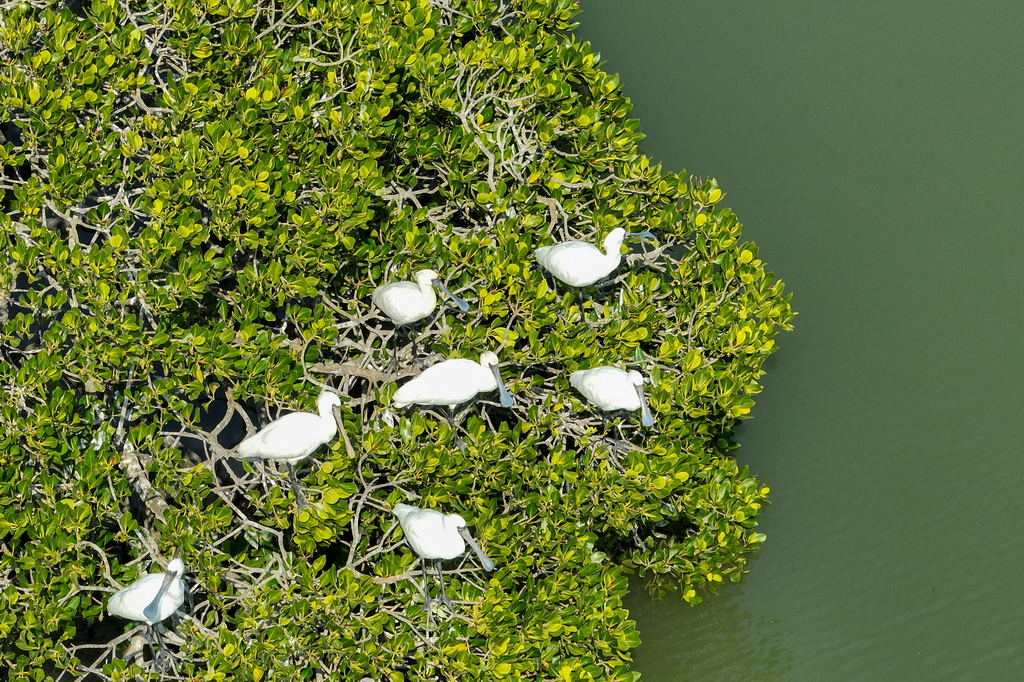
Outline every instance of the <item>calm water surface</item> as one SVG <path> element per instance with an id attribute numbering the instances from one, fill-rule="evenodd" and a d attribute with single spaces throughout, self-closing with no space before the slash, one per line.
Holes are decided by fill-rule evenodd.
<path id="1" fill-rule="evenodd" d="M 1024 522 L 1024 418 L 1024 320 L 1024 229 L 1024 3 L 999 0 L 829 3 L 806 0 L 585 1 L 578 36 L 592 42 L 607 70 L 619 73 L 647 137 L 644 150 L 667 167 L 717 177 L 760 254 L 795 294 L 797 331 L 782 336 L 753 417 L 740 429 L 740 457 L 774 492 L 760 527 L 769 537 L 742 583 L 692 609 L 671 598 L 655 604 L 639 593 L 630 603 L 646 643 L 637 651 L 637 667 L 647 682 L 689 680 L 1024 680 Z"/>

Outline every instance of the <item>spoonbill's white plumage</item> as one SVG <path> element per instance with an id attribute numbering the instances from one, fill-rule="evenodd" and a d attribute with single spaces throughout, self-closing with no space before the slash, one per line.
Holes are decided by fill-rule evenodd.
<path id="1" fill-rule="evenodd" d="M 575 287 L 585 287 L 602 280 L 619 266 L 621 259 L 621 247 L 627 232 L 622 228 L 615 228 L 605 238 L 603 243 L 605 254 L 590 243 L 573 240 L 535 249 L 535 257 L 540 264 L 553 275 L 566 284 Z"/>
<path id="2" fill-rule="evenodd" d="M 468 311 L 469 304 L 449 290 L 436 271 L 429 269 L 425 269 L 415 272 L 414 281 L 401 281 L 389 283 L 376 288 L 372 294 L 373 303 L 397 326 L 394 342 L 398 342 L 400 334 L 404 334 L 407 327 L 429 316 L 436 309 L 437 299 L 434 290 L 435 286 L 443 291 L 464 312 Z M 397 367 L 397 347 L 392 354 L 392 371 Z M 413 356 L 417 356 L 416 338 L 412 335 Z"/>
<path id="3" fill-rule="evenodd" d="M 479 558 L 482 566 L 486 571 L 494 570 L 494 563 L 485 553 L 469 532 L 467 522 L 461 516 L 399 503 L 392 510 L 398 519 L 410 546 L 421 559 L 421 566 L 424 582 L 425 601 L 429 612 L 431 600 L 427 588 L 428 576 L 426 562 L 433 560 L 441 586 L 441 602 L 451 607 L 451 602 L 445 592 L 441 566 L 441 561 L 458 557 L 463 555 L 467 542 Z"/>
<path id="4" fill-rule="evenodd" d="M 170 617 L 184 603 L 185 591 L 183 578 L 184 564 L 180 559 L 174 558 L 169 562 L 165 573 L 149 573 L 113 594 L 107 602 L 107 611 L 111 615 L 142 622 L 152 626 Z"/>
<path id="5" fill-rule="evenodd" d="M 434 286 L 436 286 L 452 299 L 463 312 L 468 311 L 470 304 L 450 291 L 435 271 L 428 269 L 416 271 L 415 281 L 401 281 L 389 283 L 376 288 L 372 295 L 373 302 L 395 325 L 408 325 L 424 319 L 435 310 L 437 302 Z"/>
<path id="6" fill-rule="evenodd" d="M 332 411 L 341 405 L 340 397 L 332 391 L 322 390 L 317 399 L 318 414 L 303 412 L 293 412 L 274 420 L 256 433 L 242 441 L 234 450 L 239 456 L 249 459 L 253 458 L 268 459 L 285 462 L 288 466 L 290 478 L 300 507 L 305 505 L 305 498 L 295 476 L 295 464 L 303 460 L 322 445 L 329 443 L 337 433 L 337 424 Z"/>
<path id="7" fill-rule="evenodd" d="M 472 399 L 479 393 L 499 390 L 501 404 L 504 408 L 514 405 L 514 400 L 505 387 L 500 374 L 498 357 L 492 352 L 486 351 L 481 354 L 479 362 L 462 358 L 445 360 L 430 367 L 397 389 L 392 398 L 393 404 L 397 409 L 414 404 L 444 406 L 449 407 L 449 422 L 454 427 L 454 410 L 456 406 Z"/>
<path id="8" fill-rule="evenodd" d="M 628 372 L 611 366 L 602 366 L 590 369 L 574 371 L 570 376 L 570 383 L 591 403 L 602 410 L 607 411 L 625 410 L 634 411 L 638 409 L 642 410 L 642 425 L 652 427 L 654 420 L 647 405 L 643 390 L 644 379 L 640 373 L 634 370 Z"/>
<path id="9" fill-rule="evenodd" d="M 620 227 L 612 230 L 603 240 L 604 254 L 595 246 L 587 242 L 572 240 L 535 249 L 536 260 L 549 272 L 564 283 L 573 287 L 587 287 L 607 277 L 618 267 L 621 261 L 621 248 L 625 238 L 654 238 L 653 234 L 648 231 L 630 234 Z"/>

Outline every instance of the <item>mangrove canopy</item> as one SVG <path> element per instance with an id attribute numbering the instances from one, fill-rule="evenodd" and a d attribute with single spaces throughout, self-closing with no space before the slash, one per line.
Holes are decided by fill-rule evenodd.
<path id="1" fill-rule="evenodd" d="M 630 653 L 640 638 L 622 603 L 629 575 L 695 603 L 721 582 L 739 579 L 746 557 L 764 539 L 755 526 L 767 490 L 732 458 L 734 426 L 750 413 L 776 333 L 791 326 L 789 297 L 747 241 L 714 180 L 663 170 L 637 149 L 641 136 L 617 77 L 602 71 L 599 56 L 570 33 L 578 6 L 569 0 L 0 0 L 0 251 L 0 669 L 5 679 L 358 680 L 633 680 Z M 284 411 L 311 410 L 322 385 L 340 393 L 343 433 L 299 469 L 311 505 L 299 511 L 282 469 L 230 456 L 238 441 Z M 488 574 L 471 555 L 446 563 L 447 588 L 456 605 L 426 613 L 417 562 L 389 510 L 402 502 L 461 514 L 497 566 Z M 477 358 L 494 351 L 516 405 L 503 408 L 492 393 L 467 406 L 455 433 L 442 412 L 389 406 L 396 387 L 428 365 L 450 357 Z M 105 602 L 115 588 L 163 568 L 176 551 L 185 564 L 188 594 L 165 639 L 170 659 L 157 671 L 148 652 L 129 655 L 134 624 L 107 615 Z M 577 292 L 537 267 L 533 249 L 570 238 L 598 243 L 615 227 L 655 233 L 656 242 L 630 242 L 612 281 Z M 472 306 L 467 313 L 445 303 L 413 333 L 417 348 L 370 303 L 373 288 L 433 268 Z M 641 371 L 656 424 L 643 428 L 637 414 L 602 415 L 569 386 L 570 372 L 601 365 Z"/>

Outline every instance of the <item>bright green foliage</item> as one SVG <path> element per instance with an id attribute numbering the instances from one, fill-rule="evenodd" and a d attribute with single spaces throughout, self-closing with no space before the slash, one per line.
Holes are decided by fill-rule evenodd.
<path id="1" fill-rule="evenodd" d="M 622 605 L 628 571 L 640 572 L 656 591 L 676 587 L 690 603 L 721 581 L 739 579 L 747 553 L 764 538 L 754 528 L 767 491 L 731 458 L 733 426 L 748 414 L 777 331 L 790 328 L 789 297 L 758 257 L 714 181 L 665 172 L 637 151 L 640 136 L 616 77 L 601 71 L 598 56 L 567 33 L 578 7 L 568 0 L 341 1 L 97 0 L 71 4 L 0 0 L 1 241 L 6 263 L 0 274 L 0 668 L 8 679 L 42 679 L 96 664 L 112 680 L 142 669 L 98 649 L 128 628 L 105 614 L 106 588 L 129 583 L 180 547 L 192 587 L 175 674 L 183 679 L 459 679 L 626 680 L 638 634 Z M 370 307 L 372 289 L 432 266 L 474 306 L 466 315 L 442 308 L 420 339 L 430 362 L 496 350 L 517 406 L 505 411 L 489 400 L 467 408 L 461 449 L 446 422 L 425 411 L 402 412 L 389 427 L 391 329 Z M 282 410 L 311 409 L 318 390 L 307 378 L 338 388 L 352 453 L 338 438 L 304 477 L 313 506 L 297 514 L 287 485 L 263 488 L 250 473 L 236 487 L 221 456 L 244 436 L 241 408 L 259 425 Z M 413 494 L 421 505 L 462 514 L 498 565 L 490 575 L 469 558 L 447 578 L 456 613 L 440 610 L 428 633 L 416 562 L 386 510 Z M 572 237 L 597 242 L 614 226 L 654 231 L 661 241 L 626 258 L 610 294 L 579 296 L 546 278 L 533 261 L 533 248 Z M 635 415 L 621 426 L 632 447 L 619 446 L 568 383 L 569 372 L 604 363 L 648 374 L 655 427 L 641 430 Z M 403 374 L 415 371 L 406 347 L 400 359 Z"/>

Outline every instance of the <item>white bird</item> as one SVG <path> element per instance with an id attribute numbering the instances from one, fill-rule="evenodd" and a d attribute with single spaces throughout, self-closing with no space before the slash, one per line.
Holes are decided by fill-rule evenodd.
<path id="1" fill-rule="evenodd" d="M 450 291 L 434 270 L 424 269 L 415 273 L 415 281 L 401 281 L 389 283 L 376 288 L 371 295 L 374 303 L 395 325 L 408 325 L 423 319 L 432 313 L 436 307 L 437 300 L 433 287 L 437 287 L 450 297 L 463 312 L 468 311 L 470 304 Z"/>
<path id="2" fill-rule="evenodd" d="M 642 425 L 651 427 L 655 422 L 646 402 L 643 390 L 644 378 L 640 373 L 634 370 L 628 372 L 611 366 L 602 366 L 590 369 L 574 371 L 570 376 L 570 382 L 588 401 L 604 411 L 626 410 L 633 411 L 638 409 L 642 410 Z"/>
<path id="3" fill-rule="evenodd" d="M 393 407 L 399 408 L 414 404 L 444 406 L 449 407 L 448 420 L 454 432 L 454 411 L 456 406 L 472 399 L 479 393 L 499 390 L 501 407 L 511 407 L 515 402 L 507 390 L 501 378 L 498 357 L 492 352 L 486 351 L 481 354 L 479 363 L 468 359 L 449 359 L 433 365 L 397 389 L 392 398 Z"/>
<path id="4" fill-rule="evenodd" d="M 398 519 L 410 546 L 420 558 L 423 578 L 426 607 L 429 613 L 431 601 L 427 587 L 428 576 L 426 562 L 433 561 L 441 586 L 441 601 L 451 609 L 452 603 L 445 593 L 441 564 L 441 560 L 452 559 L 463 555 L 467 542 L 478 556 L 483 568 L 487 571 L 494 570 L 494 562 L 488 557 L 470 534 L 466 521 L 458 514 L 444 514 L 435 510 L 423 509 L 410 505 L 399 503 L 392 510 Z"/>
<path id="5" fill-rule="evenodd" d="M 292 485 L 300 508 L 307 504 L 296 477 L 295 464 L 303 460 L 322 445 L 329 443 L 337 433 L 337 424 L 332 410 L 341 405 L 340 397 L 332 391 L 322 390 L 317 399 L 318 414 L 295 412 L 285 415 L 273 421 L 256 433 L 242 441 L 235 449 L 236 453 L 243 458 L 258 458 L 282 461 L 287 464 Z"/>
<path id="6" fill-rule="evenodd" d="M 621 247 L 627 235 L 626 230 L 620 227 L 612 230 L 603 240 L 604 254 L 592 244 L 576 240 L 572 240 L 538 248 L 535 251 L 536 260 L 553 275 L 566 284 L 573 287 L 587 287 L 605 278 L 619 266 L 621 259 Z M 627 236 L 634 237 L 654 237 L 652 233 L 644 232 Z"/>
<path id="7" fill-rule="evenodd" d="M 373 302 L 396 326 L 395 343 L 399 343 L 399 334 L 404 332 L 411 325 L 427 317 L 435 310 L 437 301 L 433 286 L 442 290 L 464 312 L 468 311 L 470 304 L 450 291 L 434 270 L 424 269 L 415 273 L 415 282 L 407 281 L 392 282 L 376 288 L 372 295 Z M 397 367 L 397 347 L 392 356 L 392 371 Z M 413 356 L 417 356 L 416 337 L 412 334 Z"/>
<path id="8" fill-rule="evenodd" d="M 149 573 L 113 594 L 108 601 L 107 610 L 110 615 L 143 622 L 152 626 L 170 617 L 184 602 L 185 593 L 183 577 L 184 563 L 178 558 L 173 558 L 168 564 L 166 573 Z"/>

